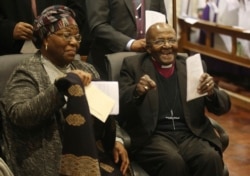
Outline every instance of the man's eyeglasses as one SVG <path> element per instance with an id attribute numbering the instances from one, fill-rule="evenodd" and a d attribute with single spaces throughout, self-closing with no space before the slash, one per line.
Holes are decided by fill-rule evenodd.
<path id="1" fill-rule="evenodd" d="M 73 37 L 74 37 L 75 40 L 80 43 L 82 39 L 82 36 L 79 34 L 73 35 L 69 32 L 65 32 L 61 33 L 52 33 L 63 38 L 65 41 L 70 42 Z"/>
<path id="2" fill-rule="evenodd" d="M 172 45 L 176 44 L 177 40 L 175 39 L 159 39 L 149 42 L 155 45 L 162 46 L 166 44 L 166 43 L 170 45 Z"/>

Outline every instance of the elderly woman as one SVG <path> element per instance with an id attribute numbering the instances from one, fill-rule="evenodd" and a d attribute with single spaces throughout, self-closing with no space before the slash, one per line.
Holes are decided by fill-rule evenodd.
<path id="1" fill-rule="evenodd" d="M 88 105 L 83 88 L 90 83 L 92 79 L 99 79 L 99 75 L 96 71 L 93 66 L 76 59 L 76 53 L 82 38 L 75 20 L 75 14 L 70 8 L 59 5 L 47 7 L 34 22 L 34 44 L 39 50 L 30 58 L 25 59 L 25 61 L 15 69 L 6 87 L 3 102 L 6 112 L 3 118 L 4 122 L 4 129 L 6 153 L 6 159 L 15 176 L 26 176 L 87 175 L 95 176 L 100 175 L 124 175 L 129 163 L 126 150 L 120 142 L 115 142 L 115 125 L 113 121 L 109 119 L 104 125 L 90 115 Z M 107 158 L 108 155 L 100 150 L 101 147 L 114 153 L 114 158 Z M 103 137 L 111 143 L 106 142 L 100 137 Z M 105 135 L 99 132 L 105 129 Z M 96 130 L 97 123 L 100 128 Z M 117 167 L 118 162 L 122 164 Z"/>

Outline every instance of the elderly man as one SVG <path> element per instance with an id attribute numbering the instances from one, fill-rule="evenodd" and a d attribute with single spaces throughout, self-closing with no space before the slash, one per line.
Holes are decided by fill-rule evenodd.
<path id="1" fill-rule="evenodd" d="M 198 87 L 194 90 L 201 94 L 206 93 L 208 94 L 188 102 L 186 100 L 187 81 L 186 64 L 186 58 L 182 56 L 177 55 L 177 42 L 175 30 L 169 25 L 165 23 L 156 23 L 149 28 L 146 34 L 147 52 L 143 54 L 134 56 L 125 59 L 122 66 L 119 83 L 120 87 L 121 117 L 120 121 L 132 138 L 132 148 L 131 150 L 133 158 L 152 176 L 184 176 L 222 176 L 223 170 L 223 164 L 221 148 L 221 143 L 216 135 L 210 122 L 205 113 L 205 108 L 217 115 L 223 114 L 229 111 L 230 107 L 230 100 L 228 95 L 217 87 L 214 82 L 212 77 L 207 73 L 203 73 L 200 77 L 200 81 Z M 203 63 L 204 70 L 206 71 L 205 63 Z"/>

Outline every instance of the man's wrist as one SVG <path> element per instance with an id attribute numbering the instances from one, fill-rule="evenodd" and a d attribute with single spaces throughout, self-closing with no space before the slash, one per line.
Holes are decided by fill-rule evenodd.
<path id="1" fill-rule="evenodd" d="M 119 142 L 124 145 L 124 142 L 122 138 L 118 137 L 116 137 L 115 140 L 117 142 Z"/>

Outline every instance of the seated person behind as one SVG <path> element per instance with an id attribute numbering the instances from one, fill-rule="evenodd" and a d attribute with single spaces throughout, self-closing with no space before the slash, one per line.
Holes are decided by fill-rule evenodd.
<path id="1" fill-rule="evenodd" d="M 126 51 L 144 52 L 146 51 L 145 46 L 146 46 L 145 39 L 145 31 L 144 26 L 146 20 L 145 13 L 146 9 L 147 10 L 155 11 L 167 15 L 164 0 L 143 0 L 145 1 L 137 0 L 111 0 L 107 1 L 103 0 L 90 0 L 86 2 L 86 9 L 90 31 L 94 38 L 90 50 L 87 61 L 95 66 L 103 80 L 108 80 L 108 72 L 107 67 L 105 63 L 105 55 L 107 54 Z M 167 23 L 167 17 L 166 20 Z"/>
<path id="2" fill-rule="evenodd" d="M 81 36 L 75 20 L 75 15 L 72 9 L 61 5 L 47 7 L 34 22 L 34 44 L 40 50 L 32 56 L 28 58 L 15 69 L 7 84 L 2 102 L 5 108 L 6 113 L 3 118 L 4 126 L 6 156 L 7 162 L 15 176 L 54 176 L 59 174 L 64 175 L 88 175 L 92 167 L 93 175 L 99 175 L 104 173 L 112 175 L 124 175 L 129 163 L 126 150 L 120 142 L 114 142 L 115 138 L 115 126 L 105 125 L 105 132 L 110 131 L 113 136 L 107 138 L 112 139 L 109 149 L 114 155 L 114 159 L 104 159 L 110 163 L 103 162 L 99 157 L 105 154 L 97 151 L 96 142 L 93 126 L 93 117 L 90 116 L 87 101 L 84 92 L 84 86 L 87 86 L 94 79 L 99 79 L 99 75 L 93 66 L 89 64 L 76 59 L 76 53 L 81 41 Z M 99 133 L 102 129 L 95 129 Z M 120 166 L 116 165 L 119 161 Z M 66 143 L 69 141 L 73 143 Z"/>
<path id="3" fill-rule="evenodd" d="M 52 5 L 61 4 L 65 5 L 72 8 L 76 14 L 76 19 L 79 29 L 86 30 L 84 25 L 86 22 L 85 8 L 84 7 L 85 0 L 47 0 L 43 1 L 33 0 L 18 1 L 14 0 L 1 0 L 0 3 L 0 55 L 11 54 L 16 54 L 22 52 L 22 48 L 24 45 L 25 41 L 28 41 L 32 39 L 33 32 L 33 28 L 32 24 L 37 15 L 41 13 L 45 8 Z M 34 48 L 30 48 L 30 51 L 26 49 L 27 50 L 23 52 L 32 52 Z M 87 47 L 81 46 L 81 50 Z"/>
<path id="4" fill-rule="evenodd" d="M 120 121 L 131 137 L 131 150 L 133 159 L 152 176 L 171 176 L 222 176 L 223 170 L 223 165 L 221 143 L 214 131 L 213 127 L 205 113 L 205 107 L 209 111 L 217 115 L 223 114 L 229 111 L 231 105 L 229 97 L 224 91 L 220 90 L 214 82 L 212 77 L 207 73 L 203 73 L 200 77 L 200 81 L 196 91 L 201 94 L 208 93 L 207 95 L 188 102 L 186 100 L 187 81 L 186 64 L 186 58 L 182 56 L 177 56 L 177 43 L 175 30 L 169 25 L 165 23 L 156 23 L 149 28 L 146 34 L 147 53 L 133 56 L 124 60 L 121 70 L 119 84 L 120 93 L 121 113 Z M 206 71 L 205 63 L 203 62 L 204 71 Z"/>

